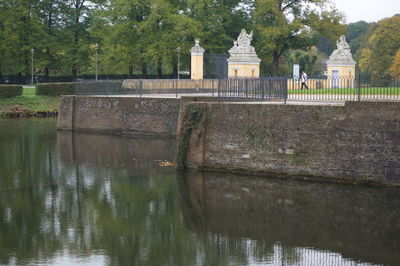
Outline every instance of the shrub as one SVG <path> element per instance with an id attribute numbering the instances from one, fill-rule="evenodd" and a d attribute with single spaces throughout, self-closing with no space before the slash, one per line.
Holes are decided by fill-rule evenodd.
<path id="1" fill-rule="evenodd" d="M 21 85 L 0 85 L 0 98 L 8 98 L 17 96 L 22 95 L 22 93 L 23 89 Z"/>
<path id="2" fill-rule="evenodd" d="M 46 83 L 38 84 L 37 87 L 37 95 L 54 96 L 67 95 L 71 95 L 75 93 L 75 89 L 76 83 L 72 82 L 67 83 L 67 82 L 63 83 Z"/>

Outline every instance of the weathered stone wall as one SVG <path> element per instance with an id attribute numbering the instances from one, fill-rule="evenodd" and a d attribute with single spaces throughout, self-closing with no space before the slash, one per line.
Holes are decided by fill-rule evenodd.
<path id="1" fill-rule="evenodd" d="M 192 112 L 201 112 L 202 117 L 193 128 L 187 144 L 181 137 L 179 150 L 187 146 L 187 157 L 182 160 L 191 168 L 195 167 L 213 169 L 238 170 L 261 172 L 314 175 L 324 177 L 348 178 L 361 180 L 394 181 L 400 181 L 400 103 L 385 103 L 351 102 L 343 106 L 269 105 L 264 104 L 218 103 L 192 103 L 186 105 L 186 109 Z M 181 132 L 185 133 L 185 120 Z"/>
<path id="2" fill-rule="evenodd" d="M 62 130 L 87 131 L 108 132 L 128 134 L 151 135 L 165 135 L 167 136 L 176 135 L 176 131 L 180 104 L 180 100 L 173 98 L 147 98 L 125 97 L 79 96 L 66 96 L 62 98 L 60 105 L 57 127 Z"/>

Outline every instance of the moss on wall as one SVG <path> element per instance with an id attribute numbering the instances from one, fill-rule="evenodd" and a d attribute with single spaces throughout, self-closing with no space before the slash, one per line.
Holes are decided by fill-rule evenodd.
<path id="1" fill-rule="evenodd" d="M 183 116 L 182 125 L 179 133 L 178 144 L 178 149 L 176 161 L 177 168 L 186 168 L 186 162 L 187 154 L 189 146 L 189 141 L 192 134 L 193 130 L 198 128 L 203 116 L 203 108 L 199 105 L 188 104 L 185 109 Z"/>

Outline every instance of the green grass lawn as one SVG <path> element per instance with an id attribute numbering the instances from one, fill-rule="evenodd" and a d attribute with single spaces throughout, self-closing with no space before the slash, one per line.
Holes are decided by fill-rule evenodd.
<path id="1" fill-rule="evenodd" d="M 347 95 L 358 95 L 358 88 L 348 88 L 326 89 L 313 89 L 311 88 L 307 90 L 306 89 L 300 90 L 299 89 L 295 90 L 289 90 L 288 93 L 291 94 L 324 94 Z M 388 87 L 382 88 L 376 87 L 372 87 L 370 88 L 360 88 L 360 94 L 363 95 L 400 95 L 400 87 Z"/>
<path id="2" fill-rule="evenodd" d="M 20 108 L 27 109 L 35 113 L 38 112 L 53 112 L 57 110 L 59 102 L 59 97 L 40 96 L 38 95 L 25 94 L 25 90 L 23 94 L 24 95 L 11 98 L 0 98 L 0 116 L 4 116 L 6 111 L 14 107 L 19 106 Z"/>
<path id="3" fill-rule="evenodd" d="M 35 96 L 36 94 L 36 87 L 30 87 L 26 88 L 27 87 L 23 88 L 23 91 L 22 96 Z"/>

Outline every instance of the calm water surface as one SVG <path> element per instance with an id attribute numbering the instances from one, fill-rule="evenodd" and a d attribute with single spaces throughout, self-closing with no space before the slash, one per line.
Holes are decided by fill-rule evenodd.
<path id="1" fill-rule="evenodd" d="M 241 176 L 229 176 L 221 174 L 178 173 L 165 162 L 174 160 L 175 140 L 146 139 L 90 134 L 73 134 L 69 132 L 56 132 L 54 120 L 36 120 L 0 120 L 0 264 L 11 265 L 400 265 L 400 192 L 396 190 L 343 185 L 321 184 Z"/>

